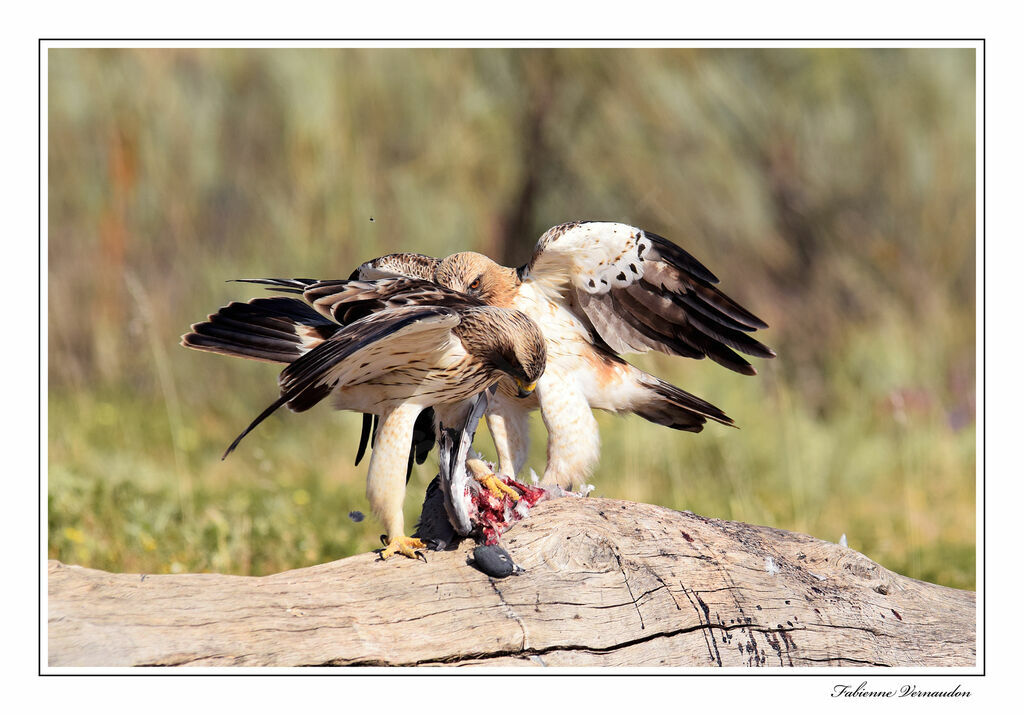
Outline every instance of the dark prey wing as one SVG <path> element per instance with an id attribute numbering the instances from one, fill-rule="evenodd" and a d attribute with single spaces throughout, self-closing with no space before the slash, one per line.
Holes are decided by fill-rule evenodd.
<path id="1" fill-rule="evenodd" d="M 762 358 L 774 358 L 775 353 L 749 334 L 768 325 L 715 287 L 718 278 L 686 251 L 660 236 L 620 223 L 584 222 L 554 227 L 539 240 L 530 263 L 522 271 L 525 280 L 536 280 L 553 289 L 567 291 L 574 310 L 590 323 L 599 337 L 616 353 L 655 351 L 701 359 L 705 356 L 739 373 L 756 374 L 752 365 L 734 351 Z"/>
<path id="2" fill-rule="evenodd" d="M 278 377 L 282 395 L 258 416 L 232 443 L 224 453 L 225 458 L 250 431 L 285 403 L 294 411 L 307 410 L 327 396 L 338 384 L 349 360 L 361 361 L 360 353 L 368 348 L 387 343 L 401 344 L 421 333 L 424 337 L 422 343 L 439 343 L 441 337 L 459 322 L 458 312 L 442 306 L 414 306 L 379 312 L 345 327 L 287 366 Z"/>

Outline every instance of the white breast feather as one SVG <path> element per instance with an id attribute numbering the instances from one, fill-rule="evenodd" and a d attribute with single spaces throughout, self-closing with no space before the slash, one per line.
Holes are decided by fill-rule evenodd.
<path id="1" fill-rule="evenodd" d="M 525 313 L 536 322 L 545 339 L 548 351 L 547 360 L 549 368 L 558 362 L 561 357 L 568 355 L 578 355 L 581 350 L 590 350 L 590 332 L 580 319 L 569 310 L 561 297 L 552 297 L 545 284 L 532 281 L 527 281 L 522 284 L 514 300 L 514 307 Z"/>

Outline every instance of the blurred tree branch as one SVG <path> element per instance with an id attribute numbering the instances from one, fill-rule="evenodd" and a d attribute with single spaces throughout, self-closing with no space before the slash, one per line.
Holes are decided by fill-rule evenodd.
<path id="1" fill-rule="evenodd" d="M 525 100 L 520 110 L 515 127 L 517 136 L 515 160 L 518 166 L 519 177 L 510 201 L 498 218 L 494 230 L 490 232 L 489 243 L 484 252 L 502 264 L 511 266 L 524 264 L 536 239 L 533 230 L 537 223 L 536 210 L 538 196 L 544 189 L 553 167 L 560 164 L 559 147 L 550 143 L 547 124 L 552 120 L 553 101 L 560 88 L 562 75 L 553 50 L 539 50 L 515 55 L 513 63 L 518 77 L 524 88 Z"/>

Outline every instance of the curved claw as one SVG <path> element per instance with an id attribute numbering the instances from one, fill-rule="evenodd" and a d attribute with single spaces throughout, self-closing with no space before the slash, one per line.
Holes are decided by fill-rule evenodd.
<path id="1" fill-rule="evenodd" d="M 425 563 L 427 558 L 418 550 L 425 548 L 426 544 L 421 539 L 399 535 L 390 540 L 386 547 L 380 554 L 381 560 L 385 560 L 396 554 L 400 554 L 409 558 L 416 559 L 422 557 Z"/>
<path id="2" fill-rule="evenodd" d="M 517 502 L 521 495 L 514 489 L 505 484 L 497 475 L 493 474 L 482 477 L 475 478 L 497 498 L 501 499 L 506 495 L 510 497 L 513 502 Z"/>
<path id="3" fill-rule="evenodd" d="M 466 464 L 467 470 L 471 473 L 472 478 L 490 491 L 493 496 L 498 499 L 502 499 L 507 495 L 515 502 L 519 500 L 520 496 L 519 492 L 505 484 L 499 476 L 495 474 L 486 466 L 482 460 L 475 458 L 466 459 Z"/>

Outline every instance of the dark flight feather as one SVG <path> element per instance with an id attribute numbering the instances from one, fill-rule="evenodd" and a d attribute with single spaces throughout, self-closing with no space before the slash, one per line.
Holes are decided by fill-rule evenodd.
<path id="1" fill-rule="evenodd" d="M 673 429 L 691 432 L 701 432 L 708 418 L 725 425 L 734 426 L 733 420 L 717 407 L 671 384 L 652 377 L 654 383 L 646 385 L 649 392 L 647 401 L 634 407 L 632 412 L 647 420 Z"/>
<path id="2" fill-rule="evenodd" d="M 192 331 L 182 336 L 182 344 L 187 347 L 212 352 L 278 363 L 290 363 L 296 360 L 317 340 L 326 340 L 340 327 L 318 313 L 302 301 L 294 298 L 275 297 L 254 299 L 247 303 L 233 302 L 208 317 L 208 321 L 192 325 Z M 306 342 L 299 333 L 300 329 L 305 333 Z"/>

